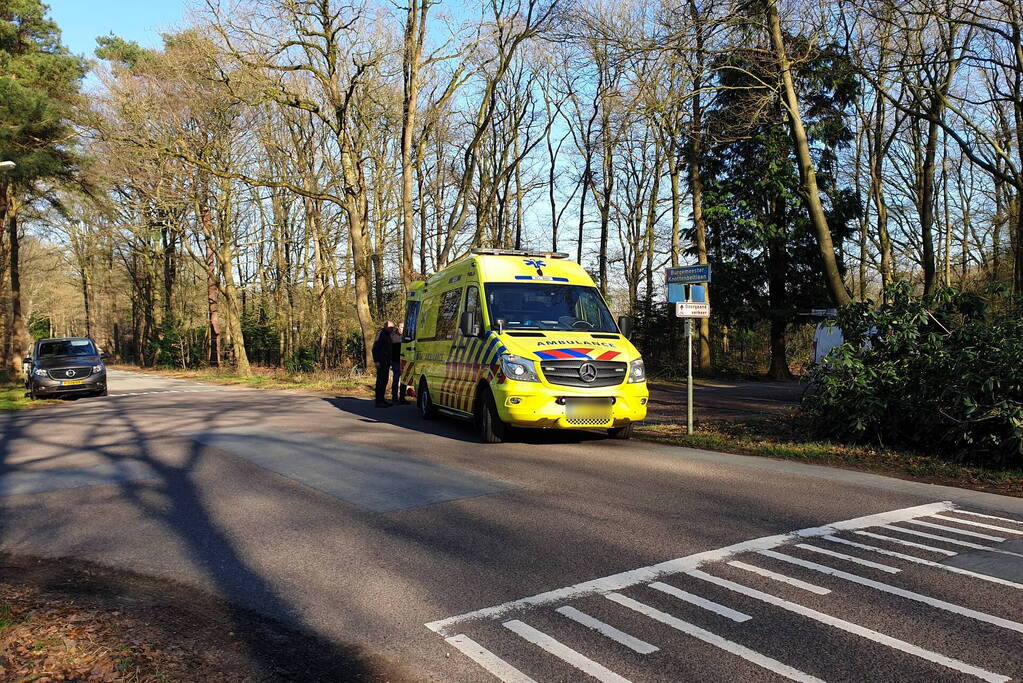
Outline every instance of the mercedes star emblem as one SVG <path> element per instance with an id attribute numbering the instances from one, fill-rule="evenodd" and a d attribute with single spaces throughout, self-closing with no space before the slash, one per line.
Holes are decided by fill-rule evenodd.
<path id="1" fill-rule="evenodd" d="M 75 375 L 75 371 L 72 369 L 68 369 L 65 373 L 67 377 L 72 377 Z"/>
<path id="2" fill-rule="evenodd" d="M 581 380 L 588 383 L 594 382 L 598 375 L 596 367 L 591 363 L 583 363 L 579 368 L 578 372 Z"/>

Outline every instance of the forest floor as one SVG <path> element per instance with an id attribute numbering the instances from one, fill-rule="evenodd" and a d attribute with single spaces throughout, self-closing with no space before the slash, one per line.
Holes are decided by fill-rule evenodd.
<path id="1" fill-rule="evenodd" d="M 240 609 L 200 591 L 169 582 L 74 560 L 45 560 L 0 555 L 0 680 L 42 683 L 57 681 L 123 681 L 127 682 L 321 680 L 397 681 L 410 680 L 385 664 L 311 634 L 295 630 L 275 620 Z"/>

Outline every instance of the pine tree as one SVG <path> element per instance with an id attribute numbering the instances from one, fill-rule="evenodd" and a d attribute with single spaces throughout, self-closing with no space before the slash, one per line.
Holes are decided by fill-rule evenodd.
<path id="1" fill-rule="evenodd" d="M 17 209 L 42 189 L 42 183 L 68 180 L 74 177 L 78 162 L 74 149 L 75 133 L 68 121 L 79 97 L 81 80 L 86 70 L 85 60 L 72 54 L 61 44 L 58 26 L 46 16 L 48 7 L 38 0 L 5 0 L 0 5 L 0 160 L 15 162 L 16 168 L 0 177 L 0 233 L 7 228 L 10 260 L 10 308 L 7 318 L 8 345 L 4 348 L 5 364 L 17 375 L 20 371 L 23 354 L 29 342 L 21 304 L 18 224 Z"/>

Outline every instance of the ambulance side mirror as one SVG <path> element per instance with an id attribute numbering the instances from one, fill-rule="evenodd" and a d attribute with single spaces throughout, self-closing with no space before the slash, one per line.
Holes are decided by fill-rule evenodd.
<path id="1" fill-rule="evenodd" d="M 480 334 L 480 325 L 477 311 L 464 311 L 461 316 L 459 328 L 462 336 L 468 338 L 478 337 Z"/>
<path id="2" fill-rule="evenodd" d="M 632 334 L 634 326 L 634 319 L 630 316 L 620 316 L 618 320 L 618 326 L 623 336 L 630 338 Z"/>

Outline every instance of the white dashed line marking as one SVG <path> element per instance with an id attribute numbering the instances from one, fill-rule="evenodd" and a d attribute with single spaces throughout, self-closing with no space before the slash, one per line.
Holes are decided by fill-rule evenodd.
<path id="1" fill-rule="evenodd" d="M 459 634 L 445 639 L 448 644 L 457 649 L 504 683 L 537 683 L 536 681 L 512 666 L 491 652 L 463 634 Z"/>
<path id="2" fill-rule="evenodd" d="M 980 550 L 993 550 L 992 546 L 983 545 L 926 532 L 891 525 L 889 526 L 880 526 L 881 529 L 903 533 L 939 541 L 963 547 Z"/>
<path id="3" fill-rule="evenodd" d="M 583 672 L 603 683 L 630 683 L 627 679 L 619 675 L 546 634 L 518 620 L 511 620 L 502 625 L 528 641 Z"/>
<path id="4" fill-rule="evenodd" d="M 595 618 L 571 606 L 563 606 L 554 611 L 572 620 L 605 636 L 616 642 L 641 654 L 648 654 L 658 651 L 658 647 L 624 632 L 617 628 Z"/>
<path id="5" fill-rule="evenodd" d="M 832 592 L 830 589 L 825 588 L 791 577 L 766 569 L 739 561 L 729 561 L 728 565 L 734 567 L 783 583 L 799 588 L 806 591 L 820 595 L 826 595 Z"/>
<path id="6" fill-rule="evenodd" d="M 811 681 L 837 676 L 832 659 L 822 657 L 811 675 L 757 651 L 780 652 L 770 646 L 758 646 L 765 638 L 763 627 L 746 627 L 745 623 L 762 624 L 778 616 L 768 609 L 752 609 L 744 600 L 742 612 L 705 597 L 688 585 L 683 589 L 669 578 L 691 577 L 805 617 L 813 622 L 808 630 L 832 627 L 906 654 L 986 681 L 1010 681 L 1011 677 L 989 670 L 1015 666 L 1004 641 L 971 641 L 978 624 L 963 622 L 962 617 L 1017 633 L 1023 633 L 1023 623 L 967 606 L 970 597 L 987 600 L 986 596 L 964 591 L 961 605 L 829 566 L 849 562 L 885 573 L 884 580 L 896 582 L 904 571 L 896 560 L 889 564 L 863 559 L 867 552 L 918 565 L 908 580 L 914 589 L 931 569 L 1022 590 L 1023 584 L 949 565 L 883 547 L 890 544 L 950 558 L 960 553 L 920 541 L 1017 556 L 1008 550 L 901 526 L 915 524 L 944 532 L 1000 542 L 1005 538 L 925 521 L 963 521 L 940 513 L 969 514 L 946 502 L 896 510 L 750 540 L 549 591 L 425 624 L 473 659 L 500 680 L 525 681 L 515 658 L 506 663 L 465 634 L 487 642 L 469 630 L 478 621 L 481 628 L 496 622 L 537 647 L 531 655 L 517 648 L 515 657 L 537 659 L 522 664 L 525 671 L 545 671 L 545 677 L 558 680 L 580 678 L 567 673 L 565 663 L 601 681 L 625 681 L 614 669 L 617 661 L 647 661 L 661 675 L 678 665 L 685 672 L 694 653 L 684 649 L 677 653 L 663 643 L 676 641 L 667 636 L 659 647 L 629 633 L 638 633 L 658 643 L 655 629 L 673 628 L 719 649 L 721 662 L 702 654 L 722 678 L 735 673 L 726 652 L 791 679 Z M 885 593 L 884 599 L 867 598 L 875 611 L 899 614 L 909 609 L 900 597 L 951 616 L 927 615 L 944 642 L 959 639 L 974 647 L 957 650 L 979 660 L 972 664 L 736 582 L 715 576 L 709 567 L 722 564 L 748 573 L 751 582 L 777 582 L 815 595 L 814 604 L 839 592 L 747 561 L 761 556 Z M 580 633 L 567 621 L 551 626 L 546 634 L 527 624 L 529 611 L 547 605 L 570 620 L 606 637 L 603 652 L 594 640 L 582 653 L 569 646 Z M 694 624 L 675 616 L 623 593 L 630 588 L 654 590 L 715 614 L 692 611 Z M 629 610 L 604 622 L 565 602 L 599 595 Z M 728 629 L 727 638 L 700 627 L 704 620 Z M 862 552 L 855 556 L 819 546 L 837 543 Z M 657 654 L 645 660 L 620 660 L 622 656 L 635 656 L 620 647 L 642 654 Z M 872 664 L 868 657 L 854 664 L 866 678 Z M 797 550 L 815 553 L 817 562 L 801 559 Z M 989 516 L 994 521 L 1023 526 L 1023 522 Z M 998 532 L 1008 529 L 985 524 L 979 528 Z M 642 624 L 640 614 L 660 624 Z M 995 600 L 990 608 L 999 613 L 1002 603 Z M 715 615 L 726 617 L 735 623 L 717 622 Z M 850 540 L 873 539 L 883 546 Z M 834 603 L 844 609 L 849 595 Z"/>
<path id="7" fill-rule="evenodd" d="M 991 535 L 952 527 L 919 520 L 906 520 L 906 523 L 917 525 L 940 530 L 947 532 L 993 541 L 1000 542 L 1007 540 L 1005 537 Z"/>
<path id="8" fill-rule="evenodd" d="M 964 510 L 958 509 L 954 510 L 958 514 L 962 514 L 999 521 L 1023 526 L 1023 521 L 1010 519 L 1006 518 Z"/>
<path id="9" fill-rule="evenodd" d="M 807 544 L 796 544 L 795 547 L 832 557 L 857 564 L 888 573 L 893 574 L 900 573 L 900 569 L 887 565 L 874 562 L 857 557 L 821 548 Z"/>
<path id="10" fill-rule="evenodd" d="M 1010 630 L 1023 633 L 1023 624 L 983 612 L 944 601 L 936 598 L 911 591 L 822 565 L 773 551 L 761 551 L 761 554 L 825 574 L 839 578 L 884 592 L 928 605 L 938 609 Z"/>
<path id="11" fill-rule="evenodd" d="M 608 599 L 707 643 L 740 657 L 761 667 L 795 681 L 824 683 L 816 678 L 739 644 L 729 640 L 642 603 L 617 593 L 611 593 L 604 596 Z"/>
<path id="12" fill-rule="evenodd" d="M 790 533 L 763 537 L 633 570 L 552 590 L 529 597 L 427 623 L 426 627 L 442 635 L 449 635 L 453 625 L 468 621 L 484 619 L 496 619 L 517 609 L 541 606 L 620 590 L 714 562 L 724 561 L 742 553 L 779 547 L 797 539 L 824 536 L 843 530 L 854 530 L 906 521 L 953 508 L 952 502 L 939 502 L 860 517 L 823 526 L 803 529 Z"/>
<path id="13" fill-rule="evenodd" d="M 969 526 L 1013 534 L 1023 535 L 1023 529 L 1015 529 L 969 520 L 965 520 L 952 517 L 948 517 L 943 515 L 934 515 L 933 518 L 957 523 Z"/>
<path id="14" fill-rule="evenodd" d="M 1017 583 L 994 576 L 979 573 L 953 566 L 935 562 L 914 556 L 888 550 L 865 544 L 856 543 L 848 540 L 835 537 L 824 537 L 825 540 L 852 546 L 880 554 L 895 557 L 912 562 L 995 583 L 1018 589 L 1023 589 L 1023 584 Z"/>
<path id="15" fill-rule="evenodd" d="M 738 623 L 749 621 L 752 617 L 725 606 L 679 589 L 673 586 L 660 582 L 652 582 L 648 587 L 661 592 L 672 596 L 678 599 L 718 614 Z"/>
<path id="16" fill-rule="evenodd" d="M 716 576 L 711 575 L 699 570 L 689 570 L 686 574 L 786 610 L 887 646 L 958 671 L 972 675 L 987 681 L 1007 683 L 1011 678 L 985 670 L 881 633 L 783 599 Z"/>
<path id="17" fill-rule="evenodd" d="M 867 537 L 890 542 L 898 544 L 903 546 L 926 550 L 932 552 L 949 556 L 957 556 L 957 552 L 926 545 L 919 543 L 880 534 L 864 531 L 855 531 L 853 533 Z"/>

